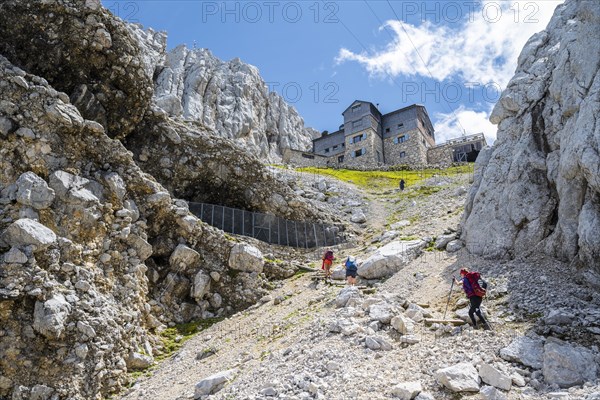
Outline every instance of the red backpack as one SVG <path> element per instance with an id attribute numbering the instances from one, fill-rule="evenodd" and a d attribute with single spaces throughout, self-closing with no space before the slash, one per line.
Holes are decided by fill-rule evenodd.
<path id="1" fill-rule="evenodd" d="M 475 296 L 485 297 L 486 293 L 487 283 L 481 278 L 480 273 L 476 272 L 470 272 L 466 274 L 467 278 Z"/>

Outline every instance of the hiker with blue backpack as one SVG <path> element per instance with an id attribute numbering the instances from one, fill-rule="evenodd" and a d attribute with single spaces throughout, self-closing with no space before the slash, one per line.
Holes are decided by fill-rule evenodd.
<path id="1" fill-rule="evenodd" d="M 490 326 L 484 318 L 480 308 L 483 298 L 486 294 L 487 283 L 482 279 L 480 273 L 475 271 L 471 272 L 466 268 L 460 270 L 461 280 L 455 280 L 456 284 L 462 284 L 465 293 L 470 302 L 470 307 L 468 313 L 473 325 L 473 328 L 477 329 L 477 322 L 475 318 L 476 314 L 485 330 L 489 330 Z"/>
<path id="2" fill-rule="evenodd" d="M 356 279 L 358 267 L 357 265 L 356 258 L 353 256 L 348 256 L 348 257 L 345 263 L 347 283 L 353 287 L 356 283 Z"/>

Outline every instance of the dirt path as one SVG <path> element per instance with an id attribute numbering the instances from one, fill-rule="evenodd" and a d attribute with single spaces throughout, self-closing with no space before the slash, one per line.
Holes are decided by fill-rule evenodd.
<path id="1" fill-rule="evenodd" d="M 193 398 L 194 385 L 200 380 L 219 371 L 237 369 L 239 375 L 251 380 L 254 373 L 262 380 L 271 357 L 293 349 L 303 352 L 302 347 L 307 346 L 306 350 L 324 339 L 320 334 L 314 338 L 314 343 L 309 340 L 322 323 L 335 314 L 334 300 L 340 290 L 340 286 L 330 286 L 314 281 L 310 273 L 281 282 L 280 287 L 272 291 L 269 299 L 214 325 L 187 341 L 177 353 L 148 372 L 148 376 L 140 377 L 133 387 L 123 394 L 121 399 L 186 399 Z M 426 233 L 432 229 L 431 218 L 445 219 L 442 224 L 457 224 L 458 214 L 448 220 L 445 207 L 432 208 L 430 204 L 445 201 L 449 193 L 437 193 L 430 197 L 421 199 L 418 204 L 407 212 L 402 212 L 414 200 L 403 199 L 394 190 L 385 195 L 377 195 L 360 190 L 347 183 L 340 182 L 340 186 L 348 185 L 355 191 L 359 191 L 368 202 L 367 227 L 358 239 L 359 248 L 347 250 L 363 257 L 368 256 L 364 244 L 373 245 L 372 238 L 384 232 L 392 214 L 396 213 L 398 218 L 411 218 L 415 223 L 407 229 L 412 233 Z M 443 307 L 448 291 L 448 271 L 456 263 L 456 256 L 448 255 L 444 252 L 426 252 L 378 288 L 380 292 L 394 293 L 417 303 L 429 306 L 437 311 Z M 352 348 L 353 356 L 349 355 L 352 366 L 361 359 L 361 347 Z M 349 393 L 340 398 L 362 398 L 354 397 Z M 385 362 L 378 366 L 385 369 Z"/>

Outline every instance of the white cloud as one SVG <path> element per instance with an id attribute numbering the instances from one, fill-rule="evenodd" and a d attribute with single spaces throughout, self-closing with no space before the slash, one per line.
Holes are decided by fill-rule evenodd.
<path id="1" fill-rule="evenodd" d="M 437 113 L 433 116 L 436 122 L 434 125 L 436 141 L 439 145 L 449 139 L 459 137 L 463 134 L 469 135 L 484 132 L 488 145 L 492 145 L 496 138 L 497 127 L 489 122 L 489 111 L 476 111 L 471 109 L 467 109 L 463 104 L 453 113 Z M 468 130 L 463 133 L 463 127 Z"/>
<path id="2" fill-rule="evenodd" d="M 484 0 L 474 13 L 465 13 L 464 21 L 456 28 L 452 28 L 448 25 L 435 25 L 427 21 L 418 26 L 393 20 L 388 20 L 380 30 L 390 28 L 395 39 L 383 49 L 370 54 L 363 52 L 358 54 L 343 47 L 339 52 L 336 62 L 356 61 L 363 65 L 372 75 L 384 78 L 402 75 L 430 77 L 440 81 L 456 77 L 468 82 L 476 82 L 482 84 L 493 82 L 505 87 L 515 70 L 519 53 L 530 36 L 544 29 L 549 21 L 556 6 L 565 0 L 530 1 L 516 2 Z"/>

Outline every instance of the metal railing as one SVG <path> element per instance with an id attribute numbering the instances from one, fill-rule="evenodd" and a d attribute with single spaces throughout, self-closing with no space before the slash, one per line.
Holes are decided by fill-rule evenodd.
<path id="1" fill-rule="evenodd" d="M 294 221 L 288 220 L 268 214 L 254 212 L 217 205 L 202 203 L 188 202 L 190 211 L 204 222 L 225 232 L 250 237 L 272 244 L 301 248 L 309 248 L 333 246 L 344 242 L 338 227 L 318 223 Z"/>

